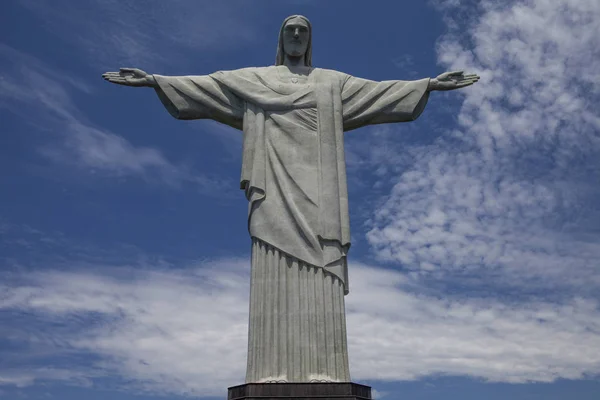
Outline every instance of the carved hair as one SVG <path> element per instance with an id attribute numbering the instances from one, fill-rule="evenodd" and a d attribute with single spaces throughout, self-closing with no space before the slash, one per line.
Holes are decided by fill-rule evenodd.
<path id="1" fill-rule="evenodd" d="M 283 37 L 284 29 L 287 23 L 291 20 L 295 18 L 299 18 L 303 20 L 307 23 L 308 27 L 308 31 L 309 35 L 307 49 L 305 55 L 304 62 L 306 66 L 312 67 L 312 27 L 310 21 L 305 17 L 301 15 L 293 15 L 286 18 L 283 23 L 280 30 L 278 44 L 276 59 L 276 65 L 284 65 L 285 55 L 283 44 Z"/>

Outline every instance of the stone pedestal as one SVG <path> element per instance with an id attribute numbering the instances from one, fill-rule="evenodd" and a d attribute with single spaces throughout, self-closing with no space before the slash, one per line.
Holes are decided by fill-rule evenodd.
<path id="1" fill-rule="evenodd" d="M 371 387 L 349 382 L 344 383 L 250 383 L 228 388 L 228 400 L 305 400 L 319 399 L 320 400 L 371 400 Z"/>

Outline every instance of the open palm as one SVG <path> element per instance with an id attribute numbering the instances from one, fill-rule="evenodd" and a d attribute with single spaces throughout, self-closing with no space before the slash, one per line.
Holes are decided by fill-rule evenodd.
<path id="1" fill-rule="evenodd" d="M 112 83 L 128 86 L 139 87 L 149 86 L 153 86 L 154 79 L 153 79 L 152 75 L 147 74 L 146 72 L 140 69 L 134 68 L 120 68 L 120 72 L 107 72 L 102 75 L 104 79 Z"/>
<path id="2" fill-rule="evenodd" d="M 442 90 L 440 91 L 459 89 L 464 87 L 469 86 L 477 82 L 481 78 L 476 74 L 464 74 L 464 71 L 454 71 L 450 72 L 446 72 L 442 74 L 431 80 L 430 84 L 431 90 Z"/>

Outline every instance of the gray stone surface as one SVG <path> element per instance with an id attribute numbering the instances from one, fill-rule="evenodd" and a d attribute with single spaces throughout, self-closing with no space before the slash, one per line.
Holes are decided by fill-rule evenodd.
<path id="1" fill-rule="evenodd" d="M 350 380 L 347 346 L 343 283 L 337 276 L 325 272 L 323 268 L 313 266 L 283 253 L 276 248 L 254 238 L 253 240 L 247 375 L 246 382 L 275 382 L 279 381 L 300 382 L 323 380 L 346 382 Z"/>
<path id="2" fill-rule="evenodd" d="M 102 75 L 108 82 L 135 87 L 152 87 L 169 113 L 177 119 L 212 119 L 243 131 L 243 155 L 240 185 L 248 200 L 248 230 L 254 241 L 253 247 L 247 382 L 289 381 L 306 382 L 316 378 L 332 381 L 349 381 L 343 295 L 350 293 L 346 259 L 350 244 L 348 201 L 344 149 L 344 132 L 372 124 L 414 121 L 423 112 L 431 91 L 459 89 L 475 83 L 480 77 L 460 71 L 444 73 L 437 77 L 411 81 L 390 80 L 378 82 L 312 66 L 312 26 L 304 16 L 290 16 L 284 22 L 280 30 L 275 65 L 218 72 L 202 76 L 173 76 L 151 75 L 137 68 L 121 68 L 119 72 L 108 72 Z M 259 241 L 272 249 L 270 253 L 256 246 Z M 304 265 L 305 271 L 321 271 L 316 275 L 301 274 Z M 322 307 L 321 300 L 330 302 L 330 306 Z M 284 323 L 280 320 L 290 314 Z"/>

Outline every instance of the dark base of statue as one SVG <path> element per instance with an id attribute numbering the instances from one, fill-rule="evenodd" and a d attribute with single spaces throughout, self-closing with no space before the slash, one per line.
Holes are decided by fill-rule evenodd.
<path id="1" fill-rule="evenodd" d="M 310 400 L 314 399 L 325 400 L 372 400 L 370 387 L 354 383 L 349 382 L 345 383 L 250 383 L 228 388 L 228 400 L 279 400 L 283 399 L 290 400 Z"/>

